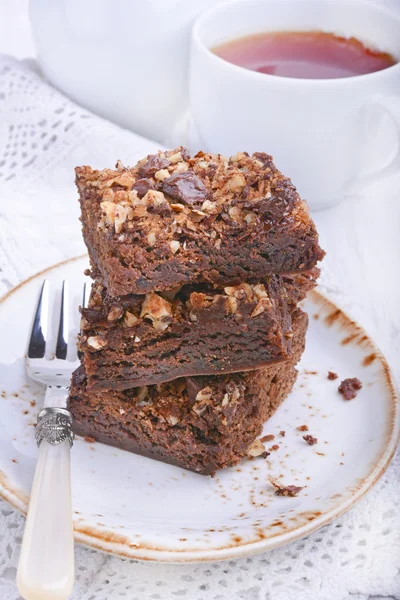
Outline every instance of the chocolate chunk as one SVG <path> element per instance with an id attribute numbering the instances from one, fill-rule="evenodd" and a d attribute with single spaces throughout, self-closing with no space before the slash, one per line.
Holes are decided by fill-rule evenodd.
<path id="1" fill-rule="evenodd" d="M 139 169 L 139 175 L 141 178 L 145 178 L 153 176 L 156 172 L 167 167 L 169 164 L 168 160 L 158 155 L 150 155 L 147 160 Z"/>
<path id="2" fill-rule="evenodd" d="M 162 204 L 153 208 L 151 212 L 152 212 L 161 216 L 165 216 L 170 214 L 172 212 L 170 207 L 168 203 L 167 202 L 163 202 Z"/>
<path id="3" fill-rule="evenodd" d="M 189 400 L 192 404 L 196 401 L 196 397 L 199 391 L 204 388 L 207 384 L 207 378 L 202 376 L 196 377 L 187 377 L 185 381 L 186 381 L 186 387 Z"/>
<path id="4" fill-rule="evenodd" d="M 272 156 L 267 154 L 263 152 L 255 152 L 254 154 L 253 152 L 253 157 L 260 161 L 263 165 L 265 167 L 274 167 L 272 160 Z"/>
<path id="5" fill-rule="evenodd" d="M 363 387 L 361 381 L 356 378 L 349 378 L 342 381 L 338 388 L 339 393 L 343 395 L 344 400 L 349 400 L 353 399 L 357 396 L 357 392 Z"/>
<path id="6" fill-rule="evenodd" d="M 189 205 L 193 205 L 201 203 L 207 198 L 207 190 L 200 178 L 196 176 L 193 172 L 188 171 L 182 173 L 174 174 L 163 181 L 160 187 L 163 192 L 185 204 Z"/>
<path id="7" fill-rule="evenodd" d="M 89 308 L 81 308 L 80 311 L 83 317 L 88 320 L 91 324 L 94 324 L 100 322 L 104 320 L 105 316 L 102 310 L 95 309 Z"/>
<path id="8" fill-rule="evenodd" d="M 185 147 L 182 147 L 180 151 L 181 153 L 182 158 L 186 161 L 190 159 L 190 154 L 189 150 Z"/>
<path id="9" fill-rule="evenodd" d="M 307 443 L 309 445 L 313 445 L 317 443 L 318 441 L 318 439 L 309 434 L 305 435 L 304 434 L 303 438 Z"/>
<path id="10" fill-rule="evenodd" d="M 149 179 L 143 178 L 142 179 L 138 179 L 132 187 L 133 190 L 136 190 L 137 193 L 140 199 L 141 198 L 150 190 L 155 189 L 153 181 Z"/>

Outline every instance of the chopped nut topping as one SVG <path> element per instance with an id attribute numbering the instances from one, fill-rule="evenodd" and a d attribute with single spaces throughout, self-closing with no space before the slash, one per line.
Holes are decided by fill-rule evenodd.
<path id="1" fill-rule="evenodd" d="M 135 326 L 139 321 L 139 320 L 133 313 L 129 311 L 125 311 L 124 320 L 124 325 L 129 328 Z"/>
<path id="2" fill-rule="evenodd" d="M 131 209 L 120 204 L 115 204 L 114 222 L 115 232 L 120 233 L 124 224 L 128 217 L 128 216 L 133 214 Z"/>
<path id="3" fill-rule="evenodd" d="M 178 152 L 169 157 L 169 161 L 171 164 L 175 164 L 178 163 L 183 160 L 183 158 L 181 152 L 181 151 Z"/>
<path id="4" fill-rule="evenodd" d="M 108 321 L 113 321 L 118 319 L 122 317 L 123 313 L 123 311 L 122 307 L 117 305 L 113 305 L 108 313 L 107 318 Z"/>
<path id="5" fill-rule="evenodd" d="M 225 393 L 221 403 L 221 406 L 224 407 L 228 405 L 229 403 L 229 397 L 227 393 Z"/>
<path id="6" fill-rule="evenodd" d="M 95 336 L 91 336 L 87 338 L 87 344 L 91 347 L 96 350 L 100 350 L 105 347 L 107 346 L 107 342 L 104 337 L 102 337 L 99 335 Z"/>
<path id="7" fill-rule="evenodd" d="M 257 285 L 253 285 L 253 290 L 258 300 L 265 299 L 269 299 L 269 297 L 264 285 L 262 284 L 255 284 Z"/>
<path id="8" fill-rule="evenodd" d="M 238 306 L 237 301 L 235 297 L 229 296 L 226 300 L 226 307 L 228 314 L 235 314 L 237 310 Z"/>
<path id="9" fill-rule="evenodd" d="M 210 387 L 205 387 L 198 392 L 195 399 L 198 402 L 210 400 L 212 396 L 212 391 Z"/>
<path id="10" fill-rule="evenodd" d="M 198 222 L 205 218 L 207 215 L 203 211 L 195 209 L 193 209 L 190 214 L 191 218 L 194 222 Z"/>
<path id="11" fill-rule="evenodd" d="M 230 160 L 231 160 L 232 163 L 239 162 L 247 157 L 245 153 L 241 152 L 237 152 L 236 154 L 232 156 Z"/>
<path id="12" fill-rule="evenodd" d="M 223 190 L 227 192 L 234 192 L 238 193 L 241 192 L 246 184 L 245 178 L 243 174 L 239 172 L 232 174 L 228 179 L 224 185 Z"/>
<path id="13" fill-rule="evenodd" d="M 250 285 L 246 283 L 241 284 L 237 286 L 224 287 L 224 292 L 229 296 L 233 296 L 238 299 L 242 300 L 245 299 L 249 301 L 253 301 L 253 293 L 252 289 Z"/>
<path id="14" fill-rule="evenodd" d="M 187 172 L 189 168 L 189 165 L 185 162 L 179 162 L 173 171 L 174 173 L 175 174 Z"/>
<path id="15" fill-rule="evenodd" d="M 163 169 L 161 170 L 156 172 L 154 176 L 155 178 L 156 179 L 161 182 L 168 178 L 170 175 L 168 169 Z"/>
<path id="16" fill-rule="evenodd" d="M 217 204 L 208 200 L 205 200 L 202 205 L 200 209 L 206 213 L 212 214 L 216 214 L 217 212 Z"/>
<path id="17" fill-rule="evenodd" d="M 203 416 L 201 415 L 206 411 L 208 404 L 206 403 L 197 403 L 192 406 L 192 410 L 199 416 Z"/>
<path id="18" fill-rule="evenodd" d="M 183 204 L 177 203 L 171 203 L 170 206 L 170 208 L 176 212 L 180 213 L 186 210 Z"/>
<path id="19" fill-rule="evenodd" d="M 124 415 L 126 411 L 124 409 L 120 408 L 119 411 L 119 412 L 122 417 L 123 413 Z"/>
<path id="20" fill-rule="evenodd" d="M 271 301 L 267 298 L 261 298 L 252 312 L 250 316 L 253 318 L 261 314 L 265 311 L 271 308 Z"/>
<path id="21" fill-rule="evenodd" d="M 247 449 L 246 455 L 251 458 L 260 457 L 265 458 L 269 455 L 260 439 L 256 439 L 251 443 Z"/>
<path id="22" fill-rule="evenodd" d="M 154 232 L 152 230 L 148 235 L 147 237 L 148 243 L 151 247 L 155 246 L 156 242 L 156 236 Z"/>
<path id="23" fill-rule="evenodd" d="M 166 316 L 171 316 L 172 312 L 170 303 L 158 294 L 154 293 L 147 294 L 143 303 L 140 318 L 147 317 L 154 319 L 160 319 Z"/>
<path id="24" fill-rule="evenodd" d="M 150 189 L 146 193 L 142 198 L 142 202 L 147 206 L 152 206 L 150 205 L 157 207 L 166 202 L 165 196 L 162 192 Z"/>
<path id="25" fill-rule="evenodd" d="M 173 415 L 171 415 L 166 418 L 168 419 L 166 419 L 169 424 L 173 426 L 177 424 L 179 421 L 178 417 Z"/>
<path id="26" fill-rule="evenodd" d="M 181 245 L 179 241 L 173 240 L 169 243 L 171 250 L 174 254 L 179 250 Z"/>
<path id="27" fill-rule="evenodd" d="M 104 215 L 104 219 L 107 225 L 114 225 L 115 217 L 116 204 L 112 202 L 108 201 L 105 201 L 101 202 L 100 207 Z"/>

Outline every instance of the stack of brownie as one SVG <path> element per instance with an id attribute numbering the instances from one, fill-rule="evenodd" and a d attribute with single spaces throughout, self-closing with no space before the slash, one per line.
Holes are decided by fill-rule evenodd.
<path id="1" fill-rule="evenodd" d="M 76 432 L 103 442 L 205 474 L 212 474 L 218 469 L 236 464 L 242 457 L 259 455 L 263 447 L 257 440 L 264 424 L 291 390 L 296 377 L 295 366 L 304 350 L 307 316 L 297 305 L 315 284 L 317 262 L 324 256 L 305 202 L 301 200 L 291 182 L 276 169 L 269 155 L 240 153 L 230 158 L 201 152 L 192 158 L 184 147 L 146 157 L 131 169 L 117 163 L 115 170 L 96 171 L 87 166 L 75 169 L 80 198 L 84 239 L 89 251 L 93 284 L 88 306 L 82 309 L 80 345 L 82 364 L 72 377 L 70 401 Z"/>

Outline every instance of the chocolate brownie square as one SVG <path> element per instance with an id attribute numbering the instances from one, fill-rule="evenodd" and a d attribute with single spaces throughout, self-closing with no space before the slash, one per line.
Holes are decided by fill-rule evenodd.
<path id="1" fill-rule="evenodd" d="M 263 153 L 239 153 L 229 159 L 220 155 L 200 152 L 192 157 L 183 147 L 175 150 L 150 155 L 131 168 L 117 164 L 116 169 L 95 170 L 87 166 L 76 168 L 76 181 L 80 198 L 83 234 L 89 253 L 93 276 L 103 283 L 111 297 L 158 292 L 178 286 L 209 282 L 222 287 L 262 281 L 268 274 L 301 272 L 311 270 L 324 255 L 318 243 L 318 235 L 305 203 L 300 197 L 289 179 L 283 176 L 273 164 L 271 156 Z"/>
<path id="2" fill-rule="evenodd" d="M 296 309 L 293 320 L 293 351 L 290 359 L 258 370 L 221 376 L 206 376 L 182 378 L 155 386 L 145 386 L 122 391 L 115 390 L 103 391 L 88 390 L 85 371 L 83 365 L 74 373 L 70 390 L 70 408 L 74 417 L 74 429 L 77 434 L 91 437 L 100 442 L 166 462 L 203 474 L 213 474 L 219 469 L 237 464 L 245 456 L 254 455 L 253 449 L 256 438 L 260 435 L 264 423 L 275 411 L 290 391 L 296 378 L 295 366 L 303 351 L 307 326 L 307 315 Z"/>
<path id="3" fill-rule="evenodd" d="M 80 348 L 87 378 L 87 389 L 111 389 L 118 390 L 161 383 L 181 377 L 230 373 L 255 369 L 290 357 L 292 345 L 292 313 L 297 303 L 315 284 L 317 272 L 291 276 L 270 275 L 261 284 L 242 284 L 219 289 L 207 284 L 187 286 L 166 292 L 150 293 L 144 296 L 130 295 L 111 299 L 102 284 L 93 284 L 88 308 L 82 310 Z"/>

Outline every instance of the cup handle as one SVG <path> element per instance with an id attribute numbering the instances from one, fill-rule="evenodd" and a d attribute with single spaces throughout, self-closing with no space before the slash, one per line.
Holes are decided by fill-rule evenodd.
<path id="1" fill-rule="evenodd" d="M 384 178 L 387 178 L 400 172 L 400 97 L 396 96 L 388 96 L 377 100 L 369 104 L 369 106 L 375 106 L 388 117 L 392 124 L 393 128 L 396 132 L 397 146 L 393 154 L 388 160 L 387 164 L 379 167 L 375 170 L 369 171 L 366 175 L 361 175 L 351 187 L 352 193 L 362 191 L 366 186 L 374 183 Z"/>

